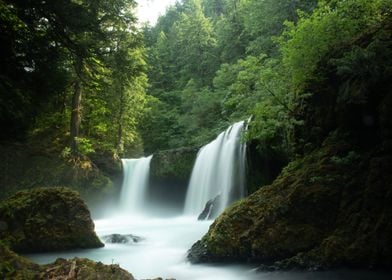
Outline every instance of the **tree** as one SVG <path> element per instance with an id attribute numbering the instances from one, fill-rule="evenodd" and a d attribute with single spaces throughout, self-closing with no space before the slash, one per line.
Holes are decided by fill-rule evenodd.
<path id="1" fill-rule="evenodd" d="M 216 40 L 214 36 L 213 27 L 211 21 L 204 16 L 200 0 L 193 0 L 185 2 L 184 6 L 184 11 L 181 15 L 179 20 L 173 26 L 176 37 L 176 42 L 175 46 L 177 54 L 177 58 L 176 63 L 180 70 L 180 87 L 185 86 L 190 79 L 194 79 L 195 82 L 201 85 L 210 84 L 213 76 L 218 66 L 218 62 L 215 54 Z"/>

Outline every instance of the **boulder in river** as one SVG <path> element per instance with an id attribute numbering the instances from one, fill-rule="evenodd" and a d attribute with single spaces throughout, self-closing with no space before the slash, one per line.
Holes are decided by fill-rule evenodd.
<path id="1" fill-rule="evenodd" d="M 118 243 L 122 244 L 137 243 L 144 239 L 141 237 L 130 234 L 123 235 L 121 234 L 109 234 L 111 235 L 106 235 L 101 237 L 102 240 L 106 243 Z"/>
<path id="2" fill-rule="evenodd" d="M 198 217 L 198 220 L 210 220 L 216 218 L 219 213 L 219 204 L 221 200 L 221 195 L 217 195 L 215 198 L 211 199 L 206 203 L 205 207 L 201 213 Z"/>
<path id="3" fill-rule="evenodd" d="M 40 252 L 64 250 L 79 248 L 90 248 L 103 247 L 104 245 L 97 236 L 94 230 L 94 224 L 91 218 L 89 210 L 78 193 L 66 188 L 38 188 L 28 191 L 20 191 L 16 193 L 8 199 L 0 203 L 0 220 L 3 225 L 0 234 L 0 238 L 8 244 L 15 252 Z"/>

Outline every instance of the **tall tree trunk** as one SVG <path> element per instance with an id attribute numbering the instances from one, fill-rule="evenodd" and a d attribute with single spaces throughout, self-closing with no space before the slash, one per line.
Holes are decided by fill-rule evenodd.
<path id="1" fill-rule="evenodd" d="M 120 93 L 121 91 L 120 98 L 120 109 L 118 117 L 118 130 L 117 137 L 116 150 L 118 155 L 123 153 L 124 152 L 123 133 L 123 127 L 122 122 L 123 124 L 124 105 L 124 91 L 121 87 L 120 89 Z"/>
<path id="2" fill-rule="evenodd" d="M 71 120 L 70 125 L 71 147 L 71 151 L 74 155 L 78 153 L 78 147 L 77 138 L 79 135 L 80 126 L 81 122 L 81 109 L 82 91 L 81 82 L 82 60 L 78 59 L 75 66 L 76 75 L 76 79 L 74 85 L 74 90 L 72 99 L 72 103 Z"/>
<path id="3" fill-rule="evenodd" d="M 118 155 L 122 154 L 124 150 L 123 139 L 122 135 L 123 133 L 122 124 L 120 123 L 119 122 L 118 129 L 116 150 Z"/>

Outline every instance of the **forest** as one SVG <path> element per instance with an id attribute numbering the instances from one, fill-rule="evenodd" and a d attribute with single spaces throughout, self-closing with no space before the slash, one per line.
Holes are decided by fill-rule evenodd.
<path id="1" fill-rule="evenodd" d="M 112 262 L 101 261 L 114 267 L 100 266 L 88 259 L 58 260 L 52 264 L 32 264 L 40 258 L 28 254 L 107 246 L 100 234 L 94 234 L 94 222 L 100 219 L 122 199 L 126 165 L 122 160 L 151 156 L 149 204 L 157 206 L 162 201 L 173 212 L 182 209 L 194 164 L 204 147 L 234 123 L 243 122 L 244 130 L 236 144 L 246 146 L 246 190 L 240 199 L 205 225 L 204 231 L 184 250 L 190 263 L 254 264 L 259 272 L 298 269 L 307 271 L 346 268 L 356 270 L 382 270 L 388 278 L 392 262 L 392 0 L 179 0 L 162 14 L 154 25 L 138 22 L 136 0 L 0 0 L 0 153 L 0 279 L 57 279 L 67 271 L 69 279 L 135 279 L 130 274 Z M 137 278 L 170 277 L 207 280 L 206 276 L 168 275 L 158 270 L 155 275 L 136 274 Z M 222 276 L 215 279 L 298 279 L 248 275 L 241 271 L 241 277 Z M 344 279 L 383 279 L 382 275 L 370 274 L 369 278 L 350 276 Z M 215 194 L 202 203 L 213 206 L 219 196 Z M 69 209 L 70 215 L 56 219 L 60 209 Z M 339 278 L 315 276 L 317 280 Z M 240 165 L 239 158 L 232 165 Z"/>

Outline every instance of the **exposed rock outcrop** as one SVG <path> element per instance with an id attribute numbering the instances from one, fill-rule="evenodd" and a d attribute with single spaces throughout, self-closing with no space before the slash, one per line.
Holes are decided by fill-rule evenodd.
<path id="1" fill-rule="evenodd" d="M 325 141 L 322 148 L 290 164 L 272 185 L 264 187 L 249 197 L 235 204 L 224 212 L 212 225 L 207 235 L 193 246 L 189 253 L 189 259 L 194 262 L 249 261 L 274 265 L 280 268 L 312 268 L 344 266 L 361 267 L 391 267 L 392 263 L 392 179 L 392 146 L 388 141 L 372 152 L 364 153 L 356 150 L 339 134 L 330 137 Z"/>
<path id="2" fill-rule="evenodd" d="M 106 235 L 101 237 L 102 240 L 106 243 L 118 243 L 122 244 L 133 243 L 137 243 L 144 239 L 141 237 L 130 234 L 123 235 L 121 234 L 109 234 L 111 235 Z"/>
<path id="3" fill-rule="evenodd" d="M 214 198 L 210 200 L 206 203 L 205 207 L 198 217 L 198 220 L 210 220 L 217 217 L 219 209 L 219 204 L 221 200 L 221 195 L 219 195 Z"/>
<path id="4" fill-rule="evenodd" d="M 3 225 L 0 234 L 0 238 L 9 244 L 12 249 L 18 252 L 37 252 L 63 250 L 78 248 L 89 248 L 102 247 L 103 245 L 94 232 L 94 224 L 91 218 L 90 213 L 86 205 L 80 197 L 78 193 L 66 188 L 37 188 L 30 191 L 20 191 L 15 194 L 0 204 L 0 220 Z"/>
<path id="5" fill-rule="evenodd" d="M 173 210 L 173 213 L 177 213 L 183 209 L 183 202 L 185 198 L 188 183 L 193 167 L 194 162 L 199 148 L 190 148 L 184 147 L 182 148 L 156 152 L 151 160 L 150 171 L 150 182 L 149 197 L 152 204 L 159 203 L 160 205 L 164 205 L 167 210 Z"/>

